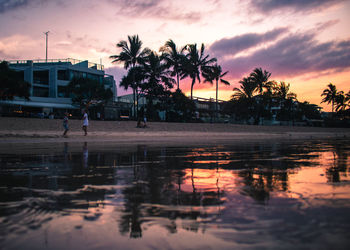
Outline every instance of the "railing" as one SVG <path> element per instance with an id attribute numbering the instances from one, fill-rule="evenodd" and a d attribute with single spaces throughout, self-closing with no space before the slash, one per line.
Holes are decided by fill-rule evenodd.
<path id="1" fill-rule="evenodd" d="M 193 96 L 193 100 L 196 101 L 208 102 L 212 102 L 215 103 L 216 101 L 216 99 L 212 98 L 207 98 L 197 97 Z M 218 98 L 218 103 L 224 103 L 227 102 L 223 100 L 219 100 Z"/>
<path id="2" fill-rule="evenodd" d="M 26 60 L 9 60 L 7 61 L 11 64 L 27 64 L 28 62 L 39 63 L 70 63 L 73 65 L 75 65 L 86 61 L 71 58 L 67 58 L 65 59 L 44 59 Z M 98 70 L 104 70 L 104 66 L 103 65 L 94 63 L 88 62 L 88 68 L 92 68 Z"/>

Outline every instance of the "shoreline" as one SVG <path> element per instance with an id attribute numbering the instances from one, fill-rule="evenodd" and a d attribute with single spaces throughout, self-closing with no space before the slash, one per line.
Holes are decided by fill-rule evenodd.
<path id="1" fill-rule="evenodd" d="M 346 139 L 350 138 L 350 128 L 344 128 L 301 127 L 277 126 L 268 126 L 225 124 L 189 123 L 181 123 L 149 122 L 147 128 L 136 128 L 136 121 L 90 121 L 88 131 L 88 135 L 84 136 L 81 127 L 83 121 L 77 120 L 69 120 L 69 127 L 68 138 L 62 137 L 63 131 L 62 120 L 57 120 L 26 118 L 0 117 L 0 143 L 2 147 L 9 143 L 38 143 L 71 142 L 111 142 L 123 144 L 172 144 L 206 144 L 225 143 L 241 141 L 259 141 L 282 140 L 338 139 Z"/>

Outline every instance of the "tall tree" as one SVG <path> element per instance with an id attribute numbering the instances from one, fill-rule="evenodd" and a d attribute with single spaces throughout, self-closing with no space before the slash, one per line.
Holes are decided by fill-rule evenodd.
<path id="1" fill-rule="evenodd" d="M 175 80 L 171 76 L 171 69 L 170 71 L 165 63 L 164 64 L 163 56 L 159 56 L 156 52 L 151 52 L 149 56 L 148 56 L 143 64 L 143 68 L 144 72 L 143 75 L 144 79 L 144 83 L 142 85 L 141 89 L 146 95 L 148 103 L 148 107 L 147 111 L 149 116 L 155 116 L 154 111 L 152 115 L 151 113 L 153 109 L 153 100 L 157 98 L 160 102 L 158 106 L 162 110 L 166 110 L 167 98 L 170 96 L 169 89 L 173 88 L 173 84 L 175 84 Z"/>
<path id="2" fill-rule="evenodd" d="M 332 107 L 332 114 L 334 111 L 334 109 L 337 97 L 338 92 L 336 86 L 331 83 L 329 83 L 326 88 L 321 95 L 321 96 L 325 96 L 324 97 L 321 102 L 322 103 L 327 103 L 327 104 L 331 103 Z"/>
<path id="3" fill-rule="evenodd" d="M 202 44 L 200 49 L 198 52 L 197 45 L 198 44 L 190 44 L 185 47 L 185 49 L 187 52 L 185 55 L 184 66 L 184 70 L 185 74 L 189 76 L 192 80 L 191 87 L 191 101 L 193 98 L 193 88 L 196 81 L 197 79 L 200 84 L 201 80 L 200 75 L 202 71 L 203 67 L 207 66 L 217 61 L 216 58 L 213 58 L 209 59 L 209 55 L 205 55 L 204 51 L 205 49 L 204 44 Z"/>
<path id="4" fill-rule="evenodd" d="M 253 81 L 251 77 L 244 77 L 243 79 L 239 81 L 240 85 L 239 89 L 236 86 L 233 90 L 233 94 L 230 103 L 233 104 L 233 108 L 235 108 L 237 115 L 245 119 L 249 119 L 254 116 L 254 114 L 256 107 L 255 108 L 256 101 L 255 100 L 257 92 L 257 86 L 255 82 Z"/>
<path id="5" fill-rule="evenodd" d="M 120 85 L 126 88 L 134 82 L 136 83 L 138 98 L 142 95 L 146 96 L 148 103 L 148 107 L 147 112 L 151 112 L 153 108 L 153 101 L 156 97 L 160 100 L 164 96 L 164 92 L 172 88 L 175 81 L 171 76 L 171 72 L 163 61 L 163 57 L 152 51 L 148 56 L 144 58 L 143 62 L 138 66 L 136 66 L 128 71 L 127 75 L 122 78 Z"/>
<path id="6" fill-rule="evenodd" d="M 7 62 L 3 60 L 0 64 L 0 99 L 3 100 L 13 100 L 15 96 L 22 97 L 28 100 L 29 100 L 30 92 L 29 93 L 30 87 L 30 83 L 24 81 L 21 75 L 16 71 L 10 69 Z"/>
<path id="7" fill-rule="evenodd" d="M 172 74 L 173 78 L 175 75 L 177 84 L 177 89 L 180 89 L 180 77 L 181 79 L 183 75 L 184 77 L 183 70 L 183 66 L 184 56 L 183 52 L 184 48 L 180 50 L 179 51 L 174 41 L 170 39 L 165 44 L 165 45 L 160 48 L 160 51 L 164 57 L 164 59 L 166 62 L 167 66 L 172 68 Z"/>
<path id="8" fill-rule="evenodd" d="M 72 95 L 72 103 L 79 104 L 81 108 L 87 108 L 91 105 L 95 105 L 107 103 L 113 96 L 112 90 L 108 89 L 110 88 L 106 89 L 103 84 L 102 84 L 97 81 L 87 78 L 73 78 L 66 87 L 66 91 Z"/>
<path id="9" fill-rule="evenodd" d="M 277 99 L 281 109 L 280 109 L 278 114 L 279 120 L 289 120 L 293 119 L 294 115 L 295 107 L 294 101 L 295 101 L 297 96 L 294 92 L 290 92 L 290 84 L 282 81 L 279 83 L 275 83 L 274 86 L 274 91 L 273 95 L 274 99 Z"/>
<path id="10" fill-rule="evenodd" d="M 205 78 L 205 82 L 211 82 L 209 83 L 213 84 L 214 79 L 216 83 L 216 116 L 218 116 L 218 85 L 219 81 L 224 84 L 226 85 L 230 85 L 230 83 L 222 78 L 228 73 L 228 71 L 224 72 L 222 72 L 222 70 L 221 66 L 216 63 L 215 65 L 211 66 L 204 66 L 202 72 L 203 77 Z"/>
<path id="11" fill-rule="evenodd" d="M 337 112 L 340 111 L 344 111 L 346 109 L 347 105 L 347 101 L 346 96 L 343 91 L 338 91 L 335 99 L 335 109 Z"/>
<path id="12" fill-rule="evenodd" d="M 282 81 L 280 83 L 275 85 L 275 93 L 274 93 L 276 97 L 282 100 L 290 99 L 294 99 L 296 98 L 296 94 L 292 92 L 290 92 L 290 84 Z"/>
<path id="13" fill-rule="evenodd" d="M 123 63 L 125 69 L 131 69 L 138 65 L 139 65 L 143 62 L 145 57 L 150 53 L 150 50 L 147 48 L 142 49 L 142 41 L 140 40 L 138 35 L 133 35 L 135 36 L 128 36 L 128 42 L 123 40 L 119 42 L 116 46 L 122 50 L 118 55 L 113 55 L 109 58 L 113 59 L 112 63 Z M 137 85 L 134 79 L 131 85 L 131 86 L 133 90 L 134 106 L 134 115 L 138 114 L 137 113 L 137 86 Z"/>
<path id="14" fill-rule="evenodd" d="M 262 68 L 255 68 L 251 74 L 250 75 L 252 81 L 256 83 L 259 93 L 260 94 L 264 93 L 263 92 L 263 89 L 266 88 L 268 89 L 270 87 L 271 83 L 269 80 L 271 73 L 265 70 L 262 70 Z"/>
<path id="15" fill-rule="evenodd" d="M 244 77 L 243 79 L 239 81 L 240 85 L 240 87 L 239 88 L 235 87 L 233 90 L 234 94 L 233 92 L 232 98 L 235 99 L 247 99 L 251 100 L 253 98 L 257 91 L 257 86 L 255 82 L 254 83 L 250 77 Z"/>

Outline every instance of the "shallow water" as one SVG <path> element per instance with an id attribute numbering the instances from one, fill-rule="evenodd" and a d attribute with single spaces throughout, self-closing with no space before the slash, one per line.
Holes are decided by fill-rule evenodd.
<path id="1" fill-rule="evenodd" d="M 201 147 L 166 147 L 142 145 L 117 147 L 112 145 L 100 147 L 87 144 L 57 144 L 54 150 L 30 150 L 34 145 L 24 144 L 10 152 L 0 154 L 0 245 L 3 249 L 199 249 L 346 249 L 350 244 L 350 174 L 349 165 L 350 145 L 348 140 L 333 141 L 250 143 Z"/>

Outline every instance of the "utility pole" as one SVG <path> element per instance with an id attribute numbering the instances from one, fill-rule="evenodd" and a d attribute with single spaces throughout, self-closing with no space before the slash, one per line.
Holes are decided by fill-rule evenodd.
<path id="1" fill-rule="evenodd" d="M 48 54 L 48 35 L 49 31 L 43 33 L 46 35 L 46 62 L 47 64 Z"/>

